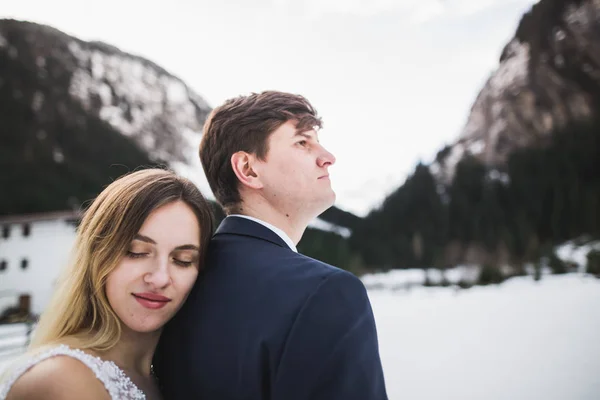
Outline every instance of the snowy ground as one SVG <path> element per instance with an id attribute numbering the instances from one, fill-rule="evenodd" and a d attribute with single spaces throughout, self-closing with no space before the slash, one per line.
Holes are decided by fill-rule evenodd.
<path id="1" fill-rule="evenodd" d="M 600 332 L 600 280 L 577 274 L 564 276 L 545 276 L 540 283 L 528 278 L 514 278 L 498 286 L 478 287 L 460 291 L 449 288 L 426 288 L 414 287 L 410 290 L 369 290 L 378 327 L 381 353 L 390 399 L 401 399 L 572 400 L 600 399 L 600 342 L 597 337 Z M 8 360 L 0 358 L 0 372 L 6 365 Z"/>
<path id="2" fill-rule="evenodd" d="M 504 399 L 509 400 L 600 399 L 600 342 L 597 337 L 600 332 L 600 280 L 575 274 L 566 276 L 547 276 L 540 282 L 535 282 L 530 278 L 514 278 L 498 286 L 472 288 L 465 291 L 456 291 L 446 288 L 420 288 L 409 291 L 371 291 L 370 295 L 378 326 L 381 353 L 390 399 Z"/>

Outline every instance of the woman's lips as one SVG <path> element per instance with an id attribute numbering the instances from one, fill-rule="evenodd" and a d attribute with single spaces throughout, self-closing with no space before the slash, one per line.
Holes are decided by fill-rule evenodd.
<path id="1" fill-rule="evenodd" d="M 165 305 L 172 300 L 163 296 L 151 293 L 131 293 L 134 297 L 140 304 L 146 308 L 151 309 L 159 309 L 165 306 Z"/>

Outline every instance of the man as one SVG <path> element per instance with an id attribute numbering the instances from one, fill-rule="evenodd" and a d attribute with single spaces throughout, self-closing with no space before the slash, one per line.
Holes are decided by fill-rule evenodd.
<path id="1" fill-rule="evenodd" d="M 230 99 L 213 111 L 206 122 L 200 148 L 200 158 L 210 186 L 227 215 L 213 236 L 203 270 L 185 305 L 165 329 L 155 359 L 158 380 L 166 399 L 374 400 L 387 399 L 373 314 L 366 291 L 360 280 L 350 273 L 297 253 L 296 246 L 309 222 L 333 204 L 336 197 L 330 185 L 328 169 L 336 160 L 319 142 L 317 131 L 322 124 L 311 104 L 301 96 L 271 91 Z"/>

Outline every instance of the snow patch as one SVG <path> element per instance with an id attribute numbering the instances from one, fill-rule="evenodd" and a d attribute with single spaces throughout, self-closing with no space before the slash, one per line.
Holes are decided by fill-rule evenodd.
<path id="1" fill-rule="evenodd" d="M 482 139 L 477 139 L 468 145 L 467 148 L 470 154 L 475 155 L 481 154 L 485 148 L 485 141 Z"/>
<path id="2" fill-rule="evenodd" d="M 451 285 L 456 285 L 460 282 L 464 282 L 474 284 L 478 277 L 480 268 L 475 265 L 464 265 L 445 270 L 441 270 L 432 268 L 427 270 L 421 269 L 413 269 L 393 270 L 388 272 L 362 275 L 361 279 L 366 287 L 372 290 L 378 290 L 382 289 L 394 291 L 401 290 L 408 290 L 413 288 L 423 286 L 428 280 L 430 284 L 438 285 L 445 281 Z"/>
<path id="3" fill-rule="evenodd" d="M 508 174 L 495 169 L 492 169 L 488 171 L 487 176 L 489 180 L 494 181 L 498 181 L 507 186 L 510 182 L 510 178 Z"/>
<path id="4" fill-rule="evenodd" d="M 57 146 L 56 145 L 53 149 L 53 159 L 55 163 L 60 164 L 64 162 L 64 155 L 61 148 Z"/>
<path id="5" fill-rule="evenodd" d="M 41 108 L 43 104 L 45 97 L 43 93 L 39 91 L 36 91 L 33 97 L 32 104 L 32 110 L 36 112 L 38 112 Z"/>
<path id="6" fill-rule="evenodd" d="M 577 266 L 578 271 L 582 273 L 586 271 L 587 263 L 587 256 L 590 251 L 595 250 L 600 250 L 600 241 L 594 241 L 583 244 L 578 244 L 576 240 L 571 240 L 559 246 L 555 249 L 556 255 L 563 261 L 573 263 Z"/>
<path id="7" fill-rule="evenodd" d="M 312 221 L 309 224 L 310 227 L 326 231 L 335 233 L 345 238 L 349 238 L 352 232 L 349 228 L 343 227 L 323 220 L 319 218 L 317 218 Z"/>
<path id="8" fill-rule="evenodd" d="M 143 60 L 121 53 L 110 54 L 100 50 L 87 48 L 73 40 L 69 45 L 69 49 L 79 62 L 80 67 L 73 74 L 69 91 L 88 111 L 95 111 L 105 121 L 124 134 L 133 138 L 153 156 L 170 162 L 175 161 L 191 163 L 197 156 L 197 147 L 187 150 L 185 141 L 180 136 L 184 132 L 193 132 L 196 137 L 200 137 L 205 116 L 210 110 L 208 104 L 199 96 L 190 91 L 182 81 L 158 70 Z M 100 99 L 99 105 L 92 99 Z M 146 136 L 155 136 L 148 140 Z M 99 106 L 99 110 L 92 109 Z"/>

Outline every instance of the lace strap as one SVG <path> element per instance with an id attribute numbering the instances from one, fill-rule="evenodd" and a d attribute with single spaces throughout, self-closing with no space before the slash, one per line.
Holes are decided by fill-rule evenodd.
<path id="1" fill-rule="evenodd" d="M 106 361 L 88 354 L 78 349 L 72 349 L 65 345 L 61 345 L 35 355 L 27 360 L 23 364 L 19 365 L 4 384 L 0 384 L 0 400 L 5 400 L 12 385 L 26 372 L 31 368 L 40 362 L 49 358 L 60 355 L 68 356 L 76 359 L 80 361 L 94 372 L 95 376 L 102 382 L 112 399 L 120 399 L 145 400 L 145 396 L 117 365 L 110 361 Z"/>

